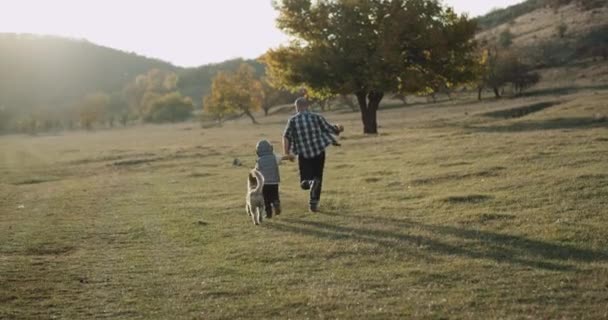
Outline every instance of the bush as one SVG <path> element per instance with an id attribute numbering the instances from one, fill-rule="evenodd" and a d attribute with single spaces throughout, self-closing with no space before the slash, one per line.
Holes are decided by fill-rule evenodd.
<path id="1" fill-rule="evenodd" d="M 506 29 L 499 34 L 499 38 L 498 41 L 499 45 L 503 48 L 507 48 L 511 46 L 512 42 L 513 36 L 509 29 Z"/>
<path id="2" fill-rule="evenodd" d="M 601 56 L 604 60 L 608 59 L 608 25 L 606 25 L 588 33 L 584 36 L 579 39 L 576 45 L 576 51 L 578 56 L 585 57 L 596 57 Z"/>
<path id="3" fill-rule="evenodd" d="M 160 97 L 151 103 L 150 106 L 143 115 L 143 120 L 147 122 L 161 123 L 166 122 L 175 122 L 184 121 L 191 118 L 194 107 L 192 100 L 188 97 L 183 97 L 177 92 L 173 92 Z"/>
<path id="4" fill-rule="evenodd" d="M 535 46 L 528 47 L 523 50 L 522 56 L 526 57 L 528 62 L 533 66 L 537 68 L 551 67 L 563 65 L 572 61 L 576 58 L 576 51 L 572 44 L 565 41 L 547 41 Z"/>
<path id="5" fill-rule="evenodd" d="M 566 32 L 568 28 L 568 26 L 564 23 L 563 22 L 556 27 L 559 38 L 564 38 Z"/>

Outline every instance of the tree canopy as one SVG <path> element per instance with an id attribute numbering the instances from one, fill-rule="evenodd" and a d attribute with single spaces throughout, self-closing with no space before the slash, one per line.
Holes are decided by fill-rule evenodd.
<path id="1" fill-rule="evenodd" d="M 250 65 L 243 63 L 239 67 L 235 72 L 219 72 L 214 78 L 212 83 L 211 92 L 203 98 L 203 104 L 205 111 L 215 115 L 220 122 L 227 116 L 240 113 L 246 115 L 251 119 L 253 123 L 257 123 L 251 112 L 261 109 L 264 99 L 263 84 L 255 78 L 255 70 Z"/>
<path id="2" fill-rule="evenodd" d="M 291 88 L 306 86 L 312 94 L 316 92 L 329 92 L 333 94 L 355 94 L 359 103 L 365 133 L 377 133 L 376 112 L 385 92 L 395 92 L 426 87 L 437 81 L 450 83 L 474 76 L 466 72 L 468 66 L 474 64 L 474 42 L 475 24 L 465 16 L 456 15 L 452 9 L 443 7 L 436 0 L 318 0 L 284 0 L 273 3 L 278 12 L 277 26 L 293 38 L 290 44 L 267 52 L 263 59 L 267 66 L 267 73 L 277 86 Z"/>

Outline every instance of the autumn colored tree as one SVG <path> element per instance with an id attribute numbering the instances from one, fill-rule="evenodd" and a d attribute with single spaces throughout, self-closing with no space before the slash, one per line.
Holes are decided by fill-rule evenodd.
<path id="1" fill-rule="evenodd" d="M 103 119 L 108 105 L 111 98 L 106 94 L 100 92 L 98 93 L 89 94 L 84 97 L 80 107 L 79 113 L 79 117 L 80 123 L 82 127 L 88 130 L 92 129 L 93 124 Z"/>
<path id="2" fill-rule="evenodd" d="M 124 94 L 131 111 L 140 118 L 144 118 L 148 112 L 153 103 L 164 95 L 177 91 L 176 90 L 178 78 L 176 74 L 172 72 L 155 69 L 151 69 L 147 73 L 136 76 L 134 80 L 127 84 L 124 89 Z"/>
<path id="3" fill-rule="evenodd" d="M 263 77 L 258 81 L 260 81 L 262 90 L 262 102 L 261 107 L 264 111 L 264 115 L 267 116 L 271 107 L 282 104 L 293 102 L 295 99 L 295 95 L 290 92 L 289 91 L 275 88 L 275 87 L 267 77 Z"/>
<path id="4" fill-rule="evenodd" d="M 424 88 L 430 80 L 442 77 L 450 81 L 452 71 L 466 68 L 475 58 L 473 53 L 476 24 L 466 17 L 455 14 L 452 9 L 444 7 L 436 0 L 379 0 L 375 1 L 361 0 L 284 0 L 273 3 L 279 14 L 277 26 L 293 38 L 290 44 L 267 52 L 263 58 L 268 74 L 286 88 L 294 88 L 305 85 L 313 93 L 325 90 L 334 94 L 355 94 L 359 106 L 364 133 L 377 133 L 376 113 L 385 92 L 397 92 L 408 87 Z M 413 78 L 409 75 L 412 71 L 425 77 Z M 410 85 L 409 81 L 420 81 L 418 85 Z"/>
<path id="5" fill-rule="evenodd" d="M 176 92 L 172 92 L 164 95 L 153 101 L 147 110 L 146 114 L 144 116 L 143 120 L 147 122 L 161 123 L 164 122 L 174 122 L 183 121 L 191 117 L 194 107 L 192 99 L 188 97 L 182 97 L 180 93 Z"/>
<path id="6" fill-rule="evenodd" d="M 260 109 L 264 101 L 264 92 L 262 83 L 255 78 L 254 69 L 247 64 L 241 64 L 239 68 L 234 72 L 219 72 L 214 78 L 212 82 L 211 93 L 207 95 L 203 98 L 203 102 L 204 110 L 209 113 L 215 115 L 220 122 L 228 115 L 235 114 L 239 114 L 248 116 L 254 124 L 258 124 L 252 113 Z"/>

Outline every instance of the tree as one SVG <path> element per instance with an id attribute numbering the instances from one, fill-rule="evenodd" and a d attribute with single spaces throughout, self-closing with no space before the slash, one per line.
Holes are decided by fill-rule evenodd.
<path id="1" fill-rule="evenodd" d="M 264 102 L 264 95 L 263 86 L 261 82 L 255 78 L 254 69 L 247 64 L 241 64 L 236 72 L 220 72 L 213 78 L 211 92 L 203 98 L 203 104 L 205 111 L 216 116 L 220 122 L 228 115 L 235 114 L 247 115 L 252 121 L 252 123 L 257 124 L 256 120 L 253 116 L 252 112 L 259 110 Z"/>
<path id="2" fill-rule="evenodd" d="M 499 34 L 498 42 L 502 48 L 506 48 L 510 47 L 513 41 L 513 36 L 509 29 L 506 29 Z"/>
<path id="3" fill-rule="evenodd" d="M 485 48 L 481 50 L 477 66 L 477 70 L 479 78 L 478 91 L 478 100 L 482 100 L 482 92 L 487 87 L 492 88 L 496 98 L 500 98 L 500 88 L 504 85 L 506 81 L 502 75 L 499 68 L 499 54 L 497 48 Z"/>
<path id="4" fill-rule="evenodd" d="M 100 93 L 89 94 L 85 96 L 81 104 L 79 112 L 79 117 L 81 126 L 87 130 L 91 130 L 94 123 L 102 120 L 108 106 L 110 99 L 108 95 L 100 92 Z"/>
<path id="5" fill-rule="evenodd" d="M 268 51 L 262 59 L 267 66 L 267 72 L 272 78 L 277 80 L 282 88 L 296 88 L 305 85 L 313 96 L 317 92 L 329 92 L 333 95 L 352 94 L 356 96 L 365 133 L 377 134 L 376 113 L 385 92 L 398 92 L 400 88 L 408 86 L 408 73 L 415 69 L 431 78 L 443 77 L 449 80 L 451 75 L 437 66 L 442 65 L 447 69 L 463 69 L 473 58 L 475 24 L 466 17 L 457 15 L 451 9 L 442 7 L 436 0 L 379 0 L 375 1 L 361 0 L 284 0 L 273 3 L 278 12 L 277 26 L 294 39 L 289 45 Z"/>
<path id="6" fill-rule="evenodd" d="M 263 77 L 258 81 L 260 81 L 262 90 L 262 102 L 261 107 L 264 111 L 264 115 L 267 116 L 271 107 L 278 105 L 292 102 L 295 98 L 294 94 L 286 90 L 275 88 L 268 77 Z"/>
<path id="7" fill-rule="evenodd" d="M 563 22 L 562 21 L 556 28 L 559 39 L 564 38 L 564 37 L 568 28 L 568 26 Z"/>
<path id="8" fill-rule="evenodd" d="M 500 69 L 498 71 L 506 82 L 511 83 L 516 94 L 519 95 L 526 89 L 537 83 L 541 79 L 538 73 L 532 71 L 532 67 L 522 61 L 522 59 L 514 53 L 512 52 L 503 56 L 499 62 Z"/>
<path id="9" fill-rule="evenodd" d="M 132 81 L 125 86 L 124 91 L 124 95 L 127 102 L 133 113 L 137 115 L 140 118 L 144 118 L 145 114 L 149 113 L 148 109 L 152 106 L 153 103 L 164 95 L 176 91 L 178 79 L 177 75 L 172 72 L 156 69 L 152 69 L 144 74 L 139 75 Z"/>
<path id="10" fill-rule="evenodd" d="M 500 88 L 510 83 L 513 87 L 516 94 L 521 94 L 524 90 L 537 83 L 540 79 L 539 74 L 532 71 L 533 67 L 523 62 L 519 54 L 515 51 L 508 51 L 500 52 L 496 48 L 492 49 L 483 49 L 479 64 L 479 86 L 478 99 L 481 100 L 481 92 L 486 87 L 492 88 L 497 99 L 500 98 Z"/>
<path id="11" fill-rule="evenodd" d="M 164 122 L 174 122 L 183 121 L 191 117 L 194 107 L 192 99 L 188 97 L 182 97 L 180 93 L 176 92 L 172 92 L 164 95 L 153 101 L 150 106 L 146 111 L 143 120 L 147 122 L 161 123 Z"/>

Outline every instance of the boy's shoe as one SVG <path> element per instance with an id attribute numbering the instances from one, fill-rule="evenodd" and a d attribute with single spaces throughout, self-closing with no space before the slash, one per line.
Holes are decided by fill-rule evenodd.
<path id="1" fill-rule="evenodd" d="M 314 213 L 320 212 L 319 211 L 318 204 L 310 204 L 309 207 L 309 212 Z"/>
<path id="2" fill-rule="evenodd" d="M 274 213 L 277 215 L 280 215 L 281 211 L 281 207 L 279 202 L 275 202 L 273 205 L 274 209 Z"/>

